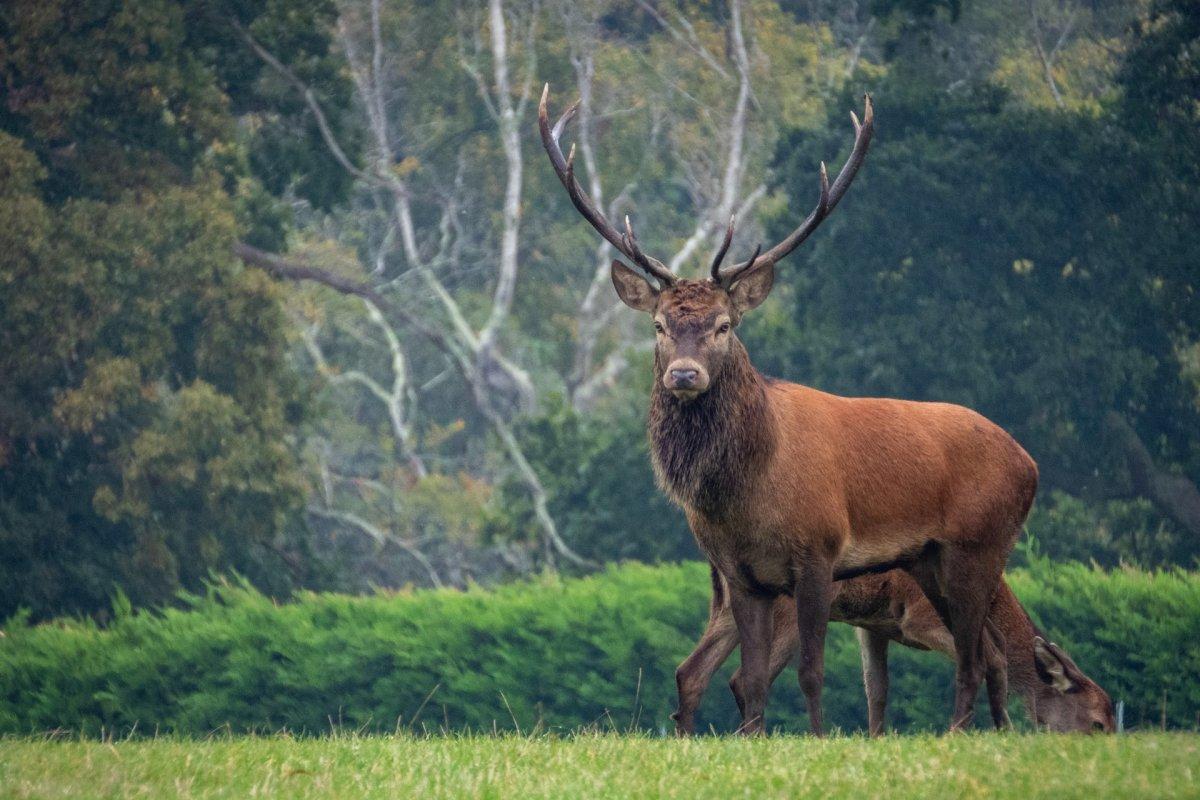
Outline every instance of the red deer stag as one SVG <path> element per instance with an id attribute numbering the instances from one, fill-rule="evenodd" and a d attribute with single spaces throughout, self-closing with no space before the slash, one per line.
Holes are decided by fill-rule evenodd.
<path id="1" fill-rule="evenodd" d="M 1044 639 L 1003 579 L 997 590 L 989 616 L 1001 641 L 1007 686 L 1023 700 L 1031 721 L 1055 732 L 1114 732 L 1116 723 L 1109 694 L 1082 672 L 1062 649 Z M 860 643 L 871 736 L 883 733 L 888 689 L 887 649 L 891 640 L 920 650 L 933 650 L 955 659 L 954 640 L 917 584 L 902 570 L 866 575 L 837 582 L 829 619 L 854 625 Z M 738 636 L 727 597 L 727 587 L 714 569 L 714 593 L 709 622 L 699 644 L 678 670 L 679 706 L 674 718 L 680 735 L 693 734 L 695 712 L 712 676 L 738 644 Z M 789 598 L 780 598 L 774 604 L 774 635 L 770 656 L 769 679 L 772 683 L 798 650 L 795 608 Z M 735 673 L 730 685 L 740 705 L 740 674 Z M 1005 697 L 1000 693 L 1001 715 Z"/>
<path id="2" fill-rule="evenodd" d="M 734 331 L 744 314 L 764 301 L 773 284 L 775 264 L 799 246 L 840 202 L 864 160 L 873 133 L 873 111 L 868 97 L 862 122 L 852 114 L 856 139 L 847 161 L 831 185 L 822 163 L 818 204 L 801 225 L 776 246 L 724 271 L 720 266 L 734 233 L 732 220 L 706 279 L 682 279 L 641 250 L 628 217 L 620 233 L 591 202 L 574 177 L 574 150 L 565 157 L 558 140 L 577 109 L 576 103 L 551 127 L 547 113 L 548 85 L 539 105 L 539 131 L 550 160 L 576 208 L 601 235 L 646 274 L 615 260 L 610 268 L 614 285 L 624 304 L 652 315 L 656 337 L 655 374 L 648 424 L 653 464 L 661 487 L 683 509 L 700 548 L 728 584 L 730 605 L 742 648 L 743 732 L 763 732 L 775 597 L 794 597 L 800 657 L 799 676 L 814 734 L 822 734 L 821 694 L 825 635 L 835 580 L 902 566 L 915 578 L 953 635 L 956 646 L 956 680 L 952 729 L 967 725 L 984 672 L 984 621 L 1009 553 L 1033 499 L 1037 481 L 1036 464 L 1006 432 L 977 413 L 956 405 L 839 396 L 759 375 Z"/>

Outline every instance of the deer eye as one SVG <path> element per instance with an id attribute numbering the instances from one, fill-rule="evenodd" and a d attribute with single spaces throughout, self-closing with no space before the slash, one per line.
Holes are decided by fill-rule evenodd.
<path id="1" fill-rule="evenodd" d="M 665 332 L 663 325 L 658 321 L 654 321 L 654 328 L 657 333 L 661 334 Z"/>
<path id="2" fill-rule="evenodd" d="M 716 332 L 719 334 L 725 334 L 729 332 L 731 328 L 731 324 L 727 321 L 720 325 Z"/>

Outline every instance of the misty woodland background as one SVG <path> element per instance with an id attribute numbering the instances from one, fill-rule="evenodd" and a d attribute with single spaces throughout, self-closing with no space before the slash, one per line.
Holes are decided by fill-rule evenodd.
<path id="1" fill-rule="evenodd" d="M 1200 231 L 1200 7 L 1191 2 L 881 0 L 791 2 L 274 0 L 16 0 L 0 7 L 0 613 L 111 615 L 114 596 L 133 607 L 158 606 L 234 572 L 265 593 L 494 584 L 549 569 L 582 574 L 616 560 L 667 561 L 698 557 L 681 515 L 654 488 L 643 433 L 652 338 L 647 321 L 620 306 L 606 276 L 612 253 L 573 210 L 539 146 L 535 111 L 545 81 L 554 118 L 578 96 L 581 114 L 568 131 L 586 188 L 611 215 L 631 214 L 646 250 L 687 273 L 703 269 L 731 212 L 739 216 L 736 257 L 789 231 L 816 200 L 818 161 L 840 164 L 852 140 L 848 114 L 870 91 L 877 113 L 877 140 L 851 194 L 811 242 L 781 266 L 775 294 L 739 331 L 761 371 L 839 393 L 953 401 L 974 407 L 1013 432 L 1041 465 L 1042 485 L 1023 548 L 1014 558 L 1193 568 L 1200 553 Z"/>

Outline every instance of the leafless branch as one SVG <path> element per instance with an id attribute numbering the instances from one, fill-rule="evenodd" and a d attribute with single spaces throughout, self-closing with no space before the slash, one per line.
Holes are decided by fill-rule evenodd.
<path id="1" fill-rule="evenodd" d="M 441 589 L 444 585 L 432 563 L 416 545 L 373 524 L 367 520 L 353 513 L 334 509 L 328 509 L 310 505 L 307 510 L 311 514 L 347 524 L 366 534 L 380 544 L 389 543 L 397 545 L 421 565 L 428 575 L 434 587 Z"/>
<path id="2" fill-rule="evenodd" d="M 733 214 L 745 170 L 744 151 L 750 99 L 752 94 L 751 67 L 744 33 L 740 0 L 729 0 L 732 52 L 738 78 L 738 94 L 727 126 L 729 141 L 724 161 L 723 173 L 718 189 L 718 200 L 712 207 L 701 214 L 692 233 L 667 264 L 673 272 L 680 270 Z"/>
<path id="3" fill-rule="evenodd" d="M 489 0 L 489 11 L 493 70 L 497 93 L 496 104 L 499 114 L 498 123 L 507 169 L 503 214 L 500 255 L 491 311 L 487 320 L 479 334 L 479 347 L 486 352 L 493 348 L 500 328 L 506 320 L 513 302 L 518 270 L 518 253 L 523 171 L 519 122 L 516 110 L 513 105 L 509 71 L 506 23 L 502 0 Z"/>
<path id="4" fill-rule="evenodd" d="M 724 78 L 729 79 L 729 73 L 701 42 L 689 20 L 682 14 L 676 13 L 678 23 L 684 32 L 675 27 L 650 3 L 645 0 L 637 0 L 637 4 L 653 18 L 672 38 L 684 45 L 700 56 L 705 63 Z"/>
<path id="5" fill-rule="evenodd" d="M 1049 53 L 1045 49 L 1042 39 L 1043 35 L 1037 8 L 1037 0 L 1029 0 L 1029 8 L 1031 20 L 1031 29 L 1033 42 L 1049 88 L 1056 105 L 1060 108 L 1066 106 L 1053 73 L 1054 62 L 1073 29 L 1078 9 L 1073 9 Z"/>
<path id="6" fill-rule="evenodd" d="M 376 167 L 371 171 L 356 167 L 339 144 L 312 90 L 239 27 L 239 32 L 256 54 L 300 91 L 321 128 L 323 140 L 338 163 L 365 184 L 384 190 L 391 199 L 392 226 L 375 261 L 376 274 L 394 236 L 410 270 L 415 271 L 444 313 L 446 324 L 435 325 L 388 300 L 377 287 L 359 283 L 318 267 L 238 244 L 234 251 L 247 262 L 285 279 L 315 281 L 343 293 L 360 297 L 384 317 L 392 314 L 430 338 L 446 355 L 472 391 L 476 407 L 492 427 L 533 498 L 535 511 L 548 552 L 580 564 L 588 564 L 563 543 L 549 514 L 546 490 L 529 464 L 497 399 L 496 382 L 517 394 L 520 409 L 533 408 L 535 395 L 531 377 L 502 354 L 496 340 L 512 308 L 517 276 L 522 180 L 520 117 L 529 95 L 537 55 L 533 40 L 537 14 L 530 16 L 521 89 L 514 94 L 509 65 L 507 25 L 502 0 L 489 0 L 487 17 L 494 92 L 470 59 L 463 58 L 464 65 L 496 120 L 506 163 L 506 180 L 500 248 L 491 308 L 484 326 L 477 332 L 450 291 L 432 269 L 440 260 L 453 261 L 459 240 L 453 199 L 446 203 L 439 230 L 439 250 L 433 259 L 424 257 L 417 236 L 410 191 L 402 177 L 392 171 L 392 138 L 387 115 L 380 0 L 370 0 L 370 58 L 362 55 L 369 47 L 359 47 L 344 21 L 338 32 L 374 138 Z M 395 384 L 390 388 L 376 384 L 382 395 L 397 398 Z M 393 348 L 393 376 L 399 376 L 396 352 Z M 477 39 L 477 54 L 484 51 L 482 39 Z M 474 35 L 479 36 L 481 26 L 475 26 Z"/>
<path id="7" fill-rule="evenodd" d="M 355 177 L 373 185 L 387 185 L 387 181 L 375 174 L 364 171 L 353 163 L 337 139 L 320 104 L 311 88 L 306 84 L 289 68 L 268 51 L 235 19 L 230 18 L 230 23 L 234 29 L 256 55 L 290 83 L 301 93 L 310 112 L 314 117 L 323 140 L 336 161 L 348 172 Z"/>

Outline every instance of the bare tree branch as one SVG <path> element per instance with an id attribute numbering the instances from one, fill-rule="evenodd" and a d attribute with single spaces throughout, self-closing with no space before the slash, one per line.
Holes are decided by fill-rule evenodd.
<path id="1" fill-rule="evenodd" d="M 406 552 L 421 565 L 428 575 L 434 587 L 441 589 L 444 585 L 432 563 L 416 545 L 375 525 L 355 514 L 334 509 L 327 509 L 316 506 L 308 506 L 308 513 L 347 524 L 366 534 L 379 543 L 393 543 Z"/>
<path id="2" fill-rule="evenodd" d="M 671 25 L 653 5 L 645 0 L 637 0 L 637 4 L 653 18 L 670 36 L 693 51 L 702 58 L 706 64 L 724 78 L 729 79 L 729 73 L 701 43 L 691 23 L 684 15 L 677 13 L 677 18 L 680 25 L 686 32 L 686 36 L 678 29 Z"/>
<path id="3" fill-rule="evenodd" d="M 719 185 L 718 199 L 714 206 L 701 214 L 693 232 L 667 264 L 676 273 L 716 231 L 722 230 L 733 212 L 745 170 L 744 151 L 749 105 L 752 93 L 750 61 L 742 26 L 741 0 L 729 0 L 732 52 L 738 76 L 738 92 L 728 126 L 729 140 L 722 178 Z"/>
<path id="4" fill-rule="evenodd" d="M 346 295 L 357 296 L 402 319 L 440 348 L 453 351 L 454 347 L 450 340 L 435 328 L 429 326 L 406 310 L 391 303 L 372 287 L 318 267 L 265 251 L 242 242 L 236 242 L 233 247 L 233 254 L 247 264 L 261 269 L 276 277 L 295 282 L 310 281 L 318 283 Z"/>
<path id="5" fill-rule="evenodd" d="M 358 384 L 378 400 L 387 413 L 397 454 L 407 463 L 415 476 L 419 478 L 427 477 L 428 471 L 423 461 L 415 451 L 412 427 L 409 421 L 414 401 L 410 392 L 408 366 L 399 338 L 385 318 L 379 307 L 369 300 L 360 298 L 372 323 L 382 332 L 389 353 L 392 376 L 391 386 L 387 388 L 362 370 L 336 370 L 329 365 L 317 340 L 315 329 L 301 329 L 301 338 L 320 374 L 333 384 Z"/>
<path id="6" fill-rule="evenodd" d="M 502 0 L 488 0 L 487 12 L 493 91 L 471 61 L 463 57 L 464 65 L 495 118 L 506 163 L 506 180 L 500 246 L 491 307 L 483 327 L 476 332 L 453 295 L 431 267 L 436 264 L 457 263 L 454 201 L 448 202 L 439 227 L 440 241 L 437 255 L 426 259 L 418 241 L 411 196 L 405 181 L 391 169 L 394 159 L 387 107 L 380 0 L 369 0 L 369 45 L 359 47 L 344 15 L 338 30 L 374 141 L 374 170 L 358 168 L 338 142 L 312 89 L 238 26 L 239 33 L 253 51 L 300 92 L 321 129 L 323 141 L 341 166 L 365 184 L 387 192 L 394 221 L 376 258 L 374 273 L 379 275 L 390 240 L 395 237 L 407 263 L 428 288 L 448 323 L 436 325 L 389 301 L 376 286 L 359 283 L 327 270 L 240 244 L 234 250 L 245 261 L 284 279 L 313 281 L 361 299 L 376 311 L 387 329 L 385 316 L 393 316 L 414 327 L 444 352 L 471 389 L 475 406 L 489 423 L 530 494 L 548 553 L 582 565 L 590 564 L 565 545 L 549 513 L 547 493 L 528 462 L 499 403 L 502 392 L 514 392 L 521 409 L 532 409 L 536 395 L 529 375 L 503 356 L 498 345 L 499 333 L 511 313 L 518 271 L 518 250 L 523 186 L 520 123 L 534 77 L 536 49 L 533 45 L 537 15 L 533 13 L 526 33 L 525 72 L 515 93 L 510 71 L 507 23 Z M 389 398 L 393 409 L 403 407 L 397 391 L 410 391 L 406 377 L 401 387 L 375 384 L 377 399 Z M 399 380 L 405 366 L 397 338 L 393 349 L 393 377 Z M 393 429 L 402 430 L 407 421 L 402 417 L 394 421 Z"/>
<path id="7" fill-rule="evenodd" d="M 468 56 L 462 42 L 465 37 L 460 36 L 458 43 L 460 64 L 476 85 L 478 93 L 490 116 L 495 120 L 499 121 L 500 115 L 493 99 L 491 91 L 484 78 L 482 72 Z M 460 28 L 469 28 L 475 44 L 475 52 L 477 56 L 483 49 L 477 21 L 469 20 L 464 24 L 460 24 Z"/>
<path id="8" fill-rule="evenodd" d="M 1156 465 L 1149 451 L 1135 430 L 1124 417 L 1111 410 L 1106 417 L 1106 425 L 1115 436 L 1126 462 L 1134 493 L 1149 500 L 1162 512 L 1172 518 L 1194 536 L 1200 536 L 1200 491 L 1194 483 L 1184 476 L 1167 472 Z"/>
<path id="9" fill-rule="evenodd" d="M 336 161 L 348 172 L 355 177 L 373 185 L 387 185 L 387 181 L 376 175 L 362 170 L 353 163 L 337 139 L 315 94 L 294 72 L 264 48 L 251 35 L 236 19 L 230 18 L 230 24 L 256 55 L 288 81 L 301 93 L 309 110 L 313 115 L 323 140 Z"/>
<path id="10" fill-rule="evenodd" d="M 530 491 L 534 506 L 534 512 L 544 532 L 547 546 L 547 556 L 553 566 L 555 552 L 579 566 L 588 567 L 597 567 L 596 563 L 580 556 L 571 549 L 557 532 L 557 527 L 549 511 L 549 499 L 539 478 L 526 458 L 511 427 L 506 420 L 492 409 L 485 410 L 504 448 Z"/>
<path id="11" fill-rule="evenodd" d="M 1050 52 L 1046 52 L 1042 39 L 1042 32 L 1037 7 L 1037 0 L 1029 0 L 1029 7 L 1031 19 L 1032 38 L 1049 88 L 1056 105 L 1060 108 L 1065 107 L 1065 102 L 1062 96 L 1053 73 L 1053 68 L 1055 59 L 1071 33 L 1076 19 L 1077 9 L 1073 9 Z"/>
<path id="12" fill-rule="evenodd" d="M 499 265 L 491 312 L 479 335 L 479 347 L 486 352 L 493 348 L 500 328 L 506 320 L 513 304 L 518 268 L 518 253 L 522 190 L 523 184 L 521 142 L 517 112 L 513 105 L 508 63 L 507 34 L 502 0 L 489 0 L 489 11 L 493 69 L 497 93 L 496 106 L 499 112 L 498 124 L 507 167 Z"/>

